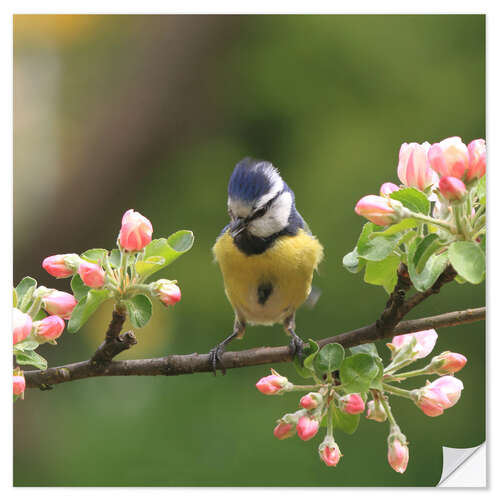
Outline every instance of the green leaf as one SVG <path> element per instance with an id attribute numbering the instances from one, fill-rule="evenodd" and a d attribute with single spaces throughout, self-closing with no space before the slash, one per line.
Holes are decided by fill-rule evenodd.
<path id="1" fill-rule="evenodd" d="M 18 302 L 17 293 L 14 287 L 13 292 L 13 307 L 16 308 Z"/>
<path id="2" fill-rule="evenodd" d="M 33 317 L 33 321 L 39 321 L 43 319 L 49 315 L 42 309 L 40 309 L 37 314 Z"/>
<path id="3" fill-rule="evenodd" d="M 378 373 L 379 369 L 373 356 L 365 353 L 359 353 L 345 359 L 340 367 L 340 376 L 342 385 L 346 393 L 361 392 L 366 392 L 369 388 L 372 381 Z"/>
<path id="4" fill-rule="evenodd" d="M 391 254 L 398 244 L 398 243 L 402 236 L 400 232 L 398 234 L 386 237 L 378 236 L 367 241 L 363 241 L 360 246 L 359 242 L 357 248 L 359 256 L 370 261 L 382 261 Z"/>
<path id="5" fill-rule="evenodd" d="M 146 246 L 145 250 L 144 259 L 136 263 L 136 271 L 143 277 L 147 277 L 169 265 L 186 252 L 192 247 L 194 240 L 194 236 L 192 232 L 187 230 L 181 230 L 171 235 L 168 239 L 162 238 L 153 240 Z"/>
<path id="6" fill-rule="evenodd" d="M 79 302 L 87 297 L 88 293 L 91 289 L 91 288 L 84 284 L 79 274 L 75 274 L 71 280 L 70 285 L 74 295 L 75 299 Z"/>
<path id="7" fill-rule="evenodd" d="M 14 352 L 17 351 L 21 351 L 21 352 L 34 350 L 40 345 L 36 340 L 28 339 L 14 345 Z"/>
<path id="8" fill-rule="evenodd" d="M 417 272 L 415 264 L 415 254 L 419 245 L 422 241 L 422 238 L 416 238 L 410 245 L 408 253 L 408 269 L 411 281 L 417 290 L 421 292 L 425 291 L 431 287 L 448 265 L 448 251 L 438 255 L 434 253 L 427 260 L 421 273 Z"/>
<path id="9" fill-rule="evenodd" d="M 459 275 L 467 281 L 473 284 L 478 284 L 484 279 L 486 262 L 485 259 L 485 254 L 478 244 L 467 241 L 456 241 L 450 245 L 449 254 L 450 262 Z"/>
<path id="10" fill-rule="evenodd" d="M 324 346 L 316 355 L 314 359 L 313 364 L 316 373 L 327 374 L 339 369 L 345 355 L 343 346 L 335 342 Z"/>
<path id="11" fill-rule="evenodd" d="M 333 427 L 339 429 L 348 434 L 353 434 L 356 430 L 359 424 L 360 418 L 360 414 L 353 415 L 343 412 L 339 409 L 332 405 L 332 419 Z"/>
<path id="12" fill-rule="evenodd" d="M 349 253 L 345 255 L 342 262 L 344 267 L 350 272 L 354 274 L 359 272 L 362 269 L 366 262 L 367 261 L 359 257 L 358 253 L 357 248 L 353 248 L 355 249 Z"/>
<path id="13" fill-rule="evenodd" d="M 120 267 L 121 255 L 120 251 L 117 249 L 113 249 L 110 254 L 109 259 L 110 264 L 112 268 L 118 269 Z"/>
<path id="14" fill-rule="evenodd" d="M 428 216 L 430 209 L 430 203 L 425 194 L 417 189 L 409 187 L 392 192 L 390 195 L 391 198 L 400 201 L 405 207 L 414 212 L 421 213 Z"/>
<path id="15" fill-rule="evenodd" d="M 307 355 L 304 359 L 303 366 L 307 369 L 313 372 L 314 372 L 314 361 L 319 351 L 319 347 L 317 343 L 313 340 L 309 338 L 309 343 L 311 347 L 311 353 Z"/>
<path id="16" fill-rule="evenodd" d="M 29 276 L 22 279 L 16 287 L 15 290 L 17 296 L 18 308 L 24 312 L 27 310 L 28 306 L 31 301 L 33 294 L 36 289 L 37 285 L 37 281 Z"/>
<path id="17" fill-rule="evenodd" d="M 384 367 L 380 358 L 374 358 L 377 365 L 378 369 L 377 375 L 374 377 L 370 384 L 370 388 L 375 389 L 382 391 L 383 390 L 382 381 L 383 383 Z"/>
<path id="18" fill-rule="evenodd" d="M 85 324 L 93 313 L 97 310 L 101 303 L 108 299 L 111 291 L 103 289 L 90 289 L 86 298 L 81 299 L 76 306 L 73 311 L 67 327 L 68 332 L 75 333 Z"/>
<path id="19" fill-rule="evenodd" d="M 294 366 L 298 374 L 304 378 L 312 378 L 314 373 L 313 369 L 314 368 L 310 369 L 304 366 L 306 360 L 311 359 L 308 362 L 308 366 L 311 366 L 315 355 L 318 351 L 319 347 L 316 342 L 309 338 L 309 345 L 304 348 L 304 363 L 300 362 L 297 356 L 294 356 L 293 361 Z"/>
<path id="20" fill-rule="evenodd" d="M 351 347 L 350 350 L 351 354 L 355 354 L 362 353 L 368 354 L 376 358 L 380 359 L 380 357 L 378 353 L 376 345 L 373 343 L 365 343 L 367 344 L 362 344 L 357 346 Z"/>
<path id="21" fill-rule="evenodd" d="M 437 250 L 442 247 L 442 245 L 439 240 L 439 237 L 435 232 L 424 237 L 419 243 L 415 250 L 413 258 L 413 262 L 417 273 L 421 273 L 423 270 L 427 261 L 433 253 Z"/>
<path id="22" fill-rule="evenodd" d="M 383 260 L 378 262 L 370 261 L 367 263 L 364 278 L 365 282 L 370 284 L 383 286 L 387 293 L 391 294 L 397 282 L 397 270 L 400 263 L 400 257 L 396 255 L 390 255 Z"/>
<path id="23" fill-rule="evenodd" d="M 381 236 L 390 236 L 403 231 L 416 227 L 420 222 L 413 218 L 407 218 L 400 221 L 400 222 L 390 226 L 383 231 L 375 233 L 370 234 L 370 239 L 378 235 Z"/>
<path id="24" fill-rule="evenodd" d="M 46 360 L 36 352 L 27 350 L 23 352 L 15 352 L 16 360 L 17 364 L 22 365 L 31 365 L 41 370 L 46 370 L 48 365 Z"/>
<path id="25" fill-rule="evenodd" d="M 96 248 L 94 249 L 90 249 L 81 254 L 81 257 L 85 260 L 89 262 L 103 264 L 107 255 L 108 255 L 108 250 L 104 249 Z"/>
<path id="26" fill-rule="evenodd" d="M 141 328 L 145 326 L 149 320 L 152 314 L 152 304 L 150 300 L 147 296 L 143 295 L 136 295 L 130 299 L 125 302 L 129 315 L 132 325 L 136 328 Z"/>

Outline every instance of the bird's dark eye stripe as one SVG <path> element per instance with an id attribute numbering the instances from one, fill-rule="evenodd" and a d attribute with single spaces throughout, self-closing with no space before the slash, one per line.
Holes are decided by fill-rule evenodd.
<path id="1" fill-rule="evenodd" d="M 265 214 L 274 201 L 283 193 L 283 190 L 279 192 L 272 198 L 261 208 L 251 215 L 248 219 L 250 221 L 256 218 L 258 218 Z"/>

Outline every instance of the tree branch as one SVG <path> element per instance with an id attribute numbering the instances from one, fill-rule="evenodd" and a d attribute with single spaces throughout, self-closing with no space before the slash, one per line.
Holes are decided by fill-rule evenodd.
<path id="1" fill-rule="evenodd" d="M 187 355 L 173 355 L 157 358 L 137 360 L 112 361 L 104 366 L 92 364 L 91 360 L 75 363 L 42 371 L 26 371 L 24 374 L 28 388 L 39 388 L 70 381 L 99 376 L 121 376 L 140 375 L 144 376 L 161 375 L 170 376 L 213 371 L 208 361 L 208 355 L 195 353 Z M 486 310 L 484 306 L 480 308 L 463 310 L 420 319 L 400 322 L 391 330 L 387 329 L 382 330 L 382 337 L 379 322 L 332 337 L 319 340 L 318 344 L 322 346 L 329 343 L 338 342 L 347 348 L 353 346 L 371 342 L 397 334 L 409 333 L 431 328 L 441 328 L 484 320 Z M 236 352 L 226 352 L 223 356 L 224 366 L 228 369 L 267 364 L 288 362 L 292 360 L 288 346 L 281 347 L 262 347 Z"/>

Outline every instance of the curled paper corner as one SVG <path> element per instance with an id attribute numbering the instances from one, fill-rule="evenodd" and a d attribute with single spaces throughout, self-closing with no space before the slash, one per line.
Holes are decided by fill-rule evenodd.
<path id="1" fill-rule="evenodd" d="M 486 444 L 483 443 L 475 447 L 469 448 L 453 448 L 443 446 L 443 467 L 441 477 L 437 487 L 486 487 Z"/>

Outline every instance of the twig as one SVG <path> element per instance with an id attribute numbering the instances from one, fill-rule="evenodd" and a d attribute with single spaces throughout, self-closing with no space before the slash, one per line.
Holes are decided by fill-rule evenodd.
<path id="1" fill-rule="evenodd" d="M 113 361 L 103 367 L 92 365 L 91 360 L 53 368 L 43 371 L 28 371 L 24 372 L 28 388 L 42 387 L 80 379 L 101 376 L 123 376 L 140 375 L 144 376 L 161 375 L 170 376 L 212 371 L 207 354 L 200 355 L 196 353 L 187 355 L 174 355 L 158 358 L 138 360 Z M 400 322 L 392 330 L 388 330 L 380 338 L 380 329 L 376 323 L 345 333 L 318 341 L 320 346 L 330 343 L 337 342 L 346 347 L 350 347 L 361 344 L 371 342 L 397 334 L 408 333 L 431 328 L 440 328 L 479 321 L 485 319 L 485 307 L 470 309 L 414 320 Z M 224 365 L 228 369 L 267 364 L 274 364 L 292 361 L 288 346 L 281 347 L 264 347 L 236 352 L 226 352 L 223 356 Z"/>

